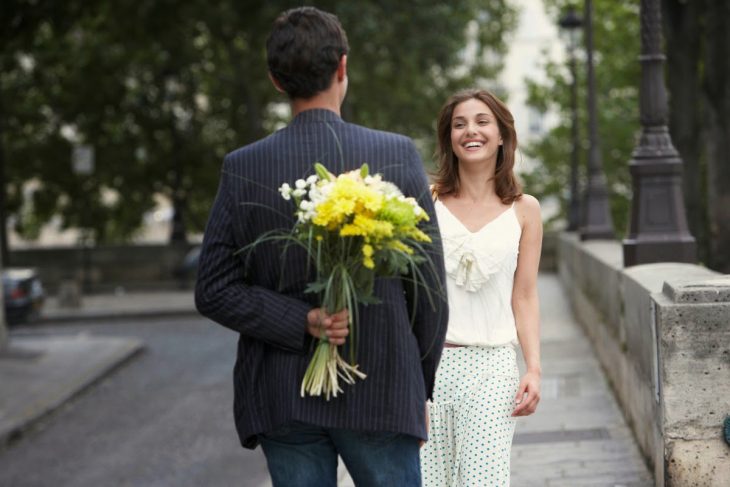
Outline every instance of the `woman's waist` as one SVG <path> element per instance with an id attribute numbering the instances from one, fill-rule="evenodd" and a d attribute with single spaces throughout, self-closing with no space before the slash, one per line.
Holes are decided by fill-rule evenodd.
<path id="1" fill-rule="evenodd" d="M 446 332 L 445 344 L 463 346 L 489 347 L 493 347 L 516 344 L 517 340 L 517 332 L 514 324 L 508 324 L 498 327 L 491 327 L 487 329 L 474 327 L 454 327 L 450 325 Z"/>

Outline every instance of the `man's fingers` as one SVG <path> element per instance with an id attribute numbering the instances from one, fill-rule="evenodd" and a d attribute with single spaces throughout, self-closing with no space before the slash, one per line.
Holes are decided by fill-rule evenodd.
<path id="1" fill-rule="evenodd" d="M 329 316 L 332 318 L 333 322 L 343 322 L 347 323 L 349 319 L 349 314 L 347 309 L 344 309 L 340 311 Z"/>
<path id="2" fill-rule="evenodd" d="M 330 338 L 342 338 L 346 337 L 349 333 L 349 329 L 345 328 L 331 328 L 327 330 L 326 330 L 325 334 Z"/>

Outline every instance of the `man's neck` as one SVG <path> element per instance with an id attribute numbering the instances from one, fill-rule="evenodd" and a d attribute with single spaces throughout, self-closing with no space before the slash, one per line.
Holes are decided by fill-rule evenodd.
<path id="1" fill-rule="evenodd" d="M 334 112 L 339 116 L 341 115 L 340 109 L 341 105 L 337 94 L 326 91 L 320 93 L 309 99 L 294 99 L 290 101 L 292 112 L 292 117 L 304 111 L 314 109 L 325 109 Z"/>

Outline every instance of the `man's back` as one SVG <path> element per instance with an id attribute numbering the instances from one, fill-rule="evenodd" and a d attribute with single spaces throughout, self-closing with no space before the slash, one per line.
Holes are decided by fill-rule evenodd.
<path id="1" fill-rule="evenodd" d="M 213 244 L 216 222 L 212 219 L 205 237 L 209 250 L 199 270 L 198 298 L 202 312 L 216 321 L 241 332 L 235 378 L 237 427 L 245 446 L 255 446 L 255 433 L 266 431 L 292 419 L 334 427 L 403 432 L 418 437 L 425 437 L 423 404 L 432 384 L 430 379 L 442 338 L 439 323 L 443 309 L 432 309 L 422 296 L 410 304 L 401 279 L 379 279 L 376 284 L 376 295 L 383 303 L 360 308 L 357 358 L 368 378 L 345 388 L 344 394 L 328 402 L 320 397 L 298 397 L 299 386 L 311 354 L 313 339 L 306 336 L 303 323 L 291 323 L 287 318 L 287 306 L 296 301 L 312 306 L 319 306 L 316 295 L 303 293 L 306 285 L 313 277 L 311 266 L 303 252 L 274 243 L 258 245 L 253 250 L 246 248 L 268 232 L 291 228 L 295 222 L 293 204 L 282 198 L 277 189 L 284 182 L 290 183 L 314 173 L 313 164 L 319 161 L 335 174 L 369 164 L 371 171 L 398 185 L 407 196 L 416 196 L 435 222 L 433 208 L 420 161 L 411 141 L 400 135 L 372 130 L 343 122 L 335 113 L 325 110 L 309 110 L 299 114 L 289 126 L 262 140 L 233 152 L 226 157 L 217 205 L 224 204 L 230 209 L 234 243 L 221 247 Z M 222 266 L 231 267 L 247 288 L 246 296 L 237 295 L 230 301 L 218 298 L 225 285 L 220 279 Z M 430 275 L 429 285 L 438 288 L 439 275 Z M 233 261 L 230 252 L 245 248 Z M 282 302 L 275 294 L 289 298 Z M 415 333 L 423 335 L 420 344 Z"/>
<path id="2" fill-rule="evenodd" d="M 236 427 L 243 445 L 250 448 L 262 444 L 274 486 L 335 486 L 339 454 L 357 484 L 377 486 L 420 486 L 419 439 L 426 439 L 425 402 L 432 394 L 435 371 L 442 349 L 448 317 L 446 302 L 412 286 L 412 276 L 375 280 L 374 294 L 382 303 L 329 313 L 315 295 L 303 292 L 315 271 L 301 248 L 279 246 L 270 233 L 293 228 L 295 208 L 278 193 L 279 186 L 310 176 L 317 161 L 336 174 L 368 163 L 371 171 L 398 185 L 406 196 L 415 196 L 431 218 L 431 234 L 436 237 L 436 219 L 420 159 L 410 139 L 345 123 L 338 116 L 348 88 L 347 67 L 348 41 L 336 16 L 310 6 L 284 11 L 275 21 L 266 45 L 269 75 L 276 89 L 288 95 L 295 118 L 289 126 L 266 138 L 229 154 L 225 159 L 218 193 L 212 208 L 201 252 L 195 303 L 202 314 L 240 333 L 234 377 Z M 342 345 L 342 356 L 349 356 L 348 346 L 355 341 L 358 364 L 367 377 L 328 402 L 324 397 L 300 396 L 300 385 L 316 344 L 325 329 L 330 344 Z M 436 243 L 425 245 L 432 262 L 416 268 L 429 290 L 437 293 L 445 286 L 441 245 Z M 358 316 L 357 332 L 350 332 L 347 313 Z"/>

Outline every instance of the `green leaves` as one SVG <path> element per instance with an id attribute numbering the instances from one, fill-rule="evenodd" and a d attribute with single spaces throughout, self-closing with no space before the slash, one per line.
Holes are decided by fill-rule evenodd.
<path id="1" fill-rule="evenodd" d="M 180 206 L 189 231 L 202 231 L 217 185 L 223 155 L 262 137 L 289 120 L 282 107 L 289 101 L 274 90 L 267 76 L 264 44 L 274 18 L 282 11 L 298 4 L 289 1 L 217 2 L 213 9 L 208 2 L 75 0 L 37 3 L 7 0 L 0 25 L 0 126 L 4 131 L 0 149 L 5 154 L 8 196 L 7 208 L 23 232 L 31 238 L 39 226 L 58 215 L 64 228 L 90 223 L 98 242 L 130 239 L 160 195 Z M 435 116 L 452 91 L 497 77 L 506 46 L 505 37 L 515 24 L 515 11 L 507 0 L 444 2 L 434 0 L 339 2 L 328 0 L 317 5 L 338 15 L 348 35 L 351 47 L 348 63 L 350 87 L 342 113 L 347 121 L 407 134 L 417 140 L 425 155 L 433 153 Z M 84 178 L 71 172 L 70 153 L 75 142 L 95 146 L 97 157 L 95 173 Z M 27 182 L 40 181 L 44 192 L 33 205 L 24 196 Z M 114 204 L 107 204 L 109 189 L 120 196 Z"/>
<path id="2" fill-rule="evenodd" d="M 320 180 L 328 181 L 332 181 L 334 179 L 333 177 L 326 168 L 326 167 L 322 165 L 322 164 L 318 162 L 314 164 L 315 171 Z"/>
<path id="3" fill-rule="evenodd" d="M 609 0 L 594 0 L 594 58 L 597 83 L 598 127 L 600 153 L 609 188 L 611 209 L 615 228 L 619 236 L 625 233 L 629 214 L 630 180 L 628 165 L 639 129 L 639 107 L 638 92 L 640 68 L 638 60 L 640 47 L 638 2 L 616 2 Z M 552 111 L 558 115 L 558 123 L 541 139 L 527 146 L 525 150 L 527 155 L 540 161 L 540 166 L 524 176 L 526 191 L 540 198 L 556 198 L 560 205 L 559 219 L 567 214 L 569 178 L 569 164 L 572 147 L 570 136 L 571 113 L 570 104 L 571 76 L 566 66 L 548 58 L 543 66 L 546 76 L 545 82 L 528 81 L 528 104 L 541 112 Z M 580 173 L 579 181 L 584 182 L 588 147 L 586 75 L 585 57 L 580 39 L 577 51 L 579 147 Z M 568 0 L 545 0 L 546 9 L 556 23 L 568 6 L 575 3 Z"/>

